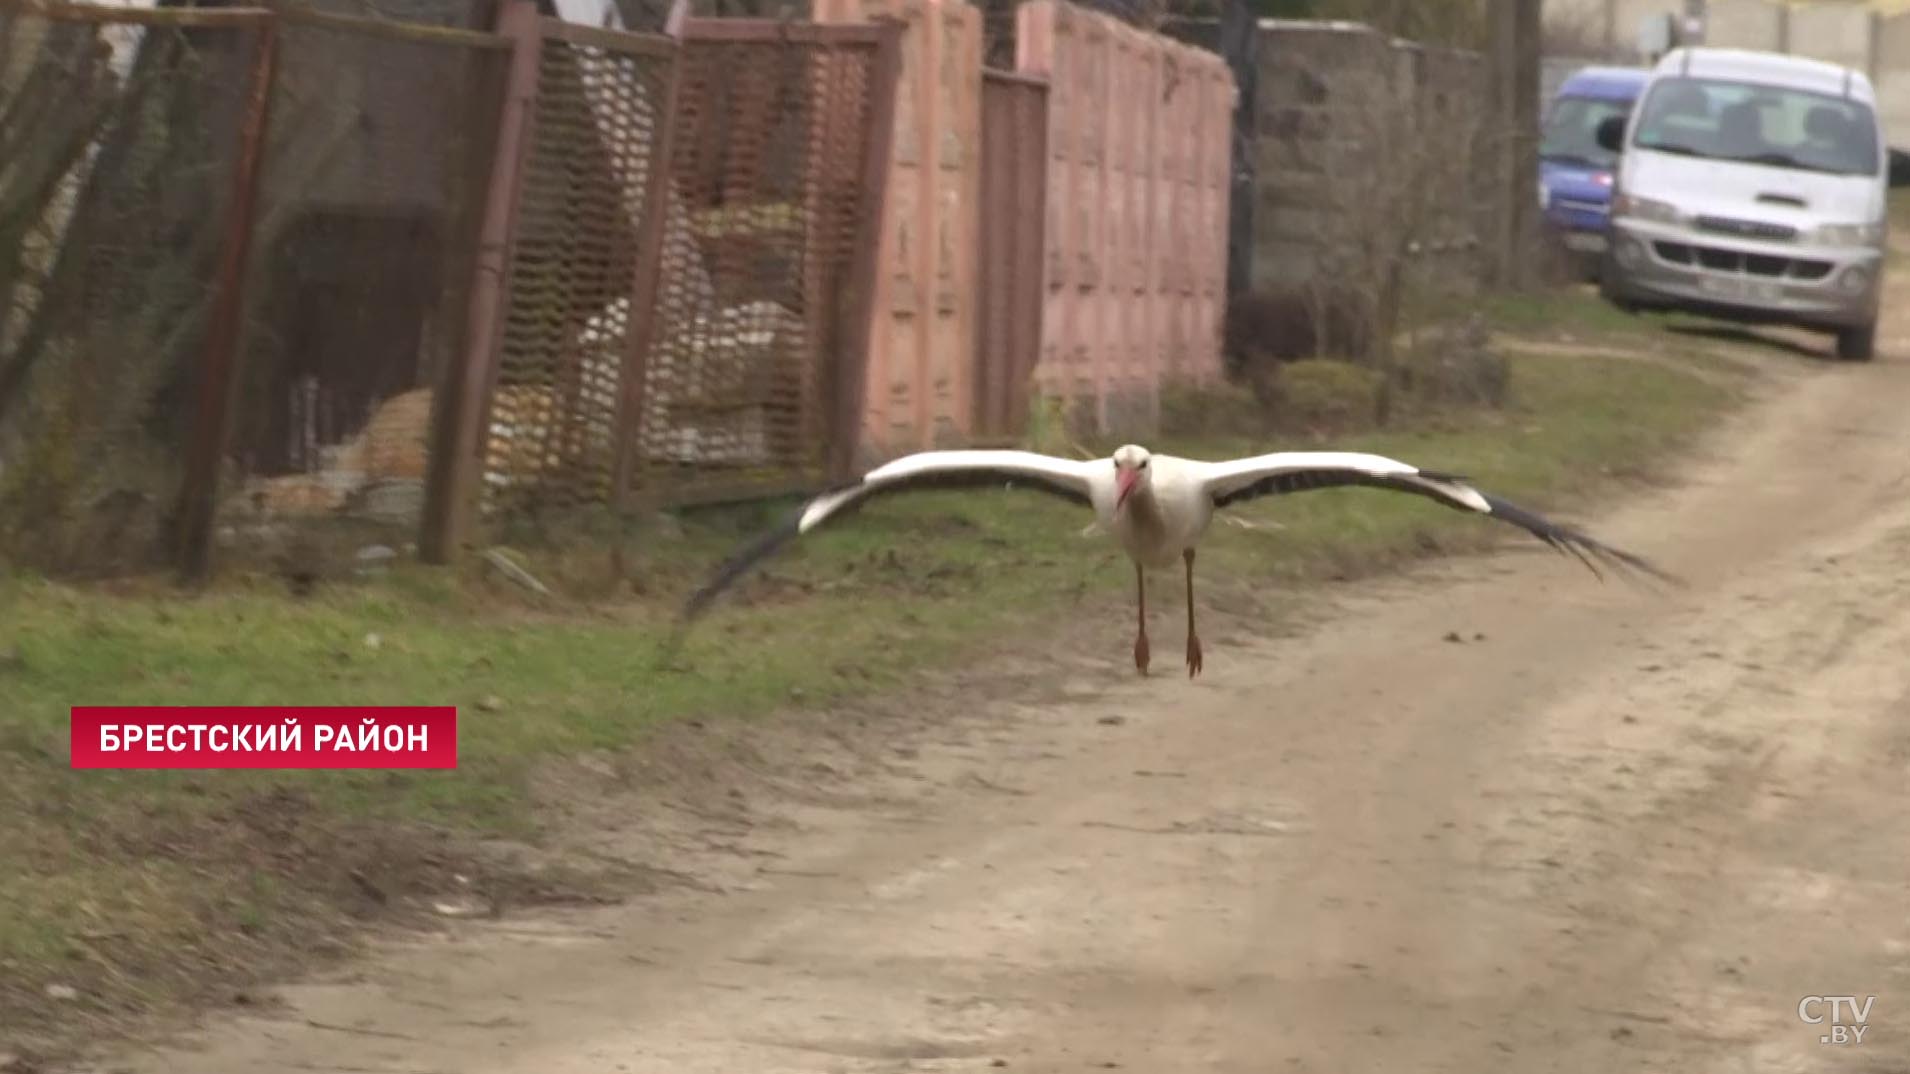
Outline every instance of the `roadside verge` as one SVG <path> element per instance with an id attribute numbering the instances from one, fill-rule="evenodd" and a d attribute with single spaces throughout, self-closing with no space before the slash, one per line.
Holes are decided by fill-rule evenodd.
<path id="1" fill-rule="evenodd" d="M 1026 653 L 1092 632 L 1117 667 L 1127 658 L 1129 573 L 1106 540 L 1082 535 L 1088 517 L 1038 496 L 936 494 L 871 507 L 853 524 L 798 548 L 745 585 L 694 634 L 673 671 L 659 672 L 655 659 L 681 595 L 768 515 L 762 511 L 707 514 L 644 533 L 627 569 L 641 588 L 587 598 L 603 560 L 531 559 L 560 597 L 534 598 L 474 567 L 455 575 L 404 568 L 380 579 L 339 582 L 298 600 L 274 577 L 234 578 L 190 601 L 154 588 L 89 589 L 15 579 L 0 594 L 0 861 L 22 864 L 0 880 L 0 1053 L 48 1055 L 194 1007 L 252 1001 L 248 986 L 346 955 L 369 926 L 425 924 L 452 892 L 489 911 L 623 895 L 668 878 L 542 852 L 565 819 L 538 805 L 538 773 L 570 757 L 638 753 L 653 730 L 682 721 L 761 717 L 786 708 L 824 709 L 1009 649 Z M 1665 476 L 1667 460 L 1747 395 L 1759 362 L 1726 360 L 1717 347 L 1610 321 L 1575 297 L 1544 309 L 1499 311 L 1513 333 L 1510 401 L 1501 409 L 1423 410 L 1396 427 L 1333 439 L 1334 447 L 1375 451 L 1468 477 L 1504 496 L 1563 516 L 1631 483 Z M 63 744 L 71 704 L 458 704 L 461 766 L 455 773 L 71 773 Z M 1240 516 L 1256 528 L 1219 527 L 1202 554 L 1203 591 L 1248 608 L 1268 580 L 1282 592 L 1423 557 L 1523 539 L 1514 531 L 1413 498 L 1334 489 L 1258 504 Z M 1189 455 L 1222 455 L 1311 445 L 1213 437 L 1159 446 Z M 1179 586 L 1156 584 L 1156 615 L 1179 609 Z"/>

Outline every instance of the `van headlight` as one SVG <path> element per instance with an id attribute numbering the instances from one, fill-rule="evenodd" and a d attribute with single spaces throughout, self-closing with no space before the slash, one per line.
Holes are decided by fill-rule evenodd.
<path id="1" fill-rule="evenodd" d="M 1811 237 L 1813 242 L 1818 245 L 1844 247 L 1857 246 L 1880 246 L 1884 238 L 1884 226 L 1880 223 L 1865 224 L 1833 224 L 1820 226 L 1813 231 Z"/>
<path id="2" fill-rule="evenodd" d="M 1646 221 L 1674 225 L 1683 224 L 1683 215 L 1673 204 L 1621 192 L 1613 197 L 1612 208 L 1613 216 L 1632 217 Z"/>

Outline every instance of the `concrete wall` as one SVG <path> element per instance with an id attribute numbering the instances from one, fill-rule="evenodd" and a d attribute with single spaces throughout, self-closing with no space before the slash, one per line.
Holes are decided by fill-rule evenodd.
<path id="1" fill-rule="evenodd" d="M 1876 86 L 1886 138 L 1894 146 L 1910 146 L 1910 12 L 1885 13 L 1874 5 L 1856 2 L 1783 3 L 1776 0 L 1708 0 L 1703 5 L 1702 44 L 1794 54 L 1840 64 L 1866 73 Z M 1596 30 L 1609 54 L 1634 61 L 1639 20 L 1647 14 L 1684 13 L 1683 0 L 1547 0 L 1547 21 Z"/>
<path id="2" fill-rule="evenodd" d="M 1369 127 L 1372 107 L 1393 95 L 1394 63 L 1389 38 L 1360 23 L 1264 19 L 1257 54 L 1257 131 L 1254 143 L 1255 197 L 1252 287 L 1256 291 L 1297 286 L 1337 272 L 1336 255 L 1344 246 L 1345 216 L 1358 210 L 1343 197 L 1347 176 L 1376 168 L 1381 145 Z"/>
<path id="3" fill-rule="evenodd" d="M 1361 23 L 1263 19 L 1257 48 L 1252 289 L 1287 293 L 1299 287 L 1375 294 L 1401 234 L 1418 232 L 1420 257 L 1457 281 L 1475 268 L 1467 258 L 1503 196 L 1478 153 L 1491 93 L 1483 58 L 1474 53 L 1429 47 L 1390 38 Z"/>

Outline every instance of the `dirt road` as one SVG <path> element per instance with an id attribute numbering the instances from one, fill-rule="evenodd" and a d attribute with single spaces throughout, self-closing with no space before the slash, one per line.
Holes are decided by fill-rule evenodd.
<path id="1" fill-rule="evenodd" d="M 1595 583 L 1572 562 L 1525 546 L 1344 589 L 1305 631 L 1267 639 L 1244 619 L 1210 616 L 1204 678 L 1133 678 L 1118 622 L 1098 634 L 1103 652 L 981 670 L 910 698 L 916 732 L 871 757 L 850 713 L 840 741 L 755 741 L 755 763 L 708 744 L 711 772 L 663 778 L 698 755 L 682 743 L 645 801 L 599 848 L 667 864 L 690 880 L 618 907 L 473 926 L 453 939 L 406 943 L 337 980 L 285 990 L 286 1007 L 102 1069 L 212 1074 L 298 1070 L 531 1074 L 961 1071 L 1638 1072 L 1910 1071 L 1910 508 L 1910 349 L 1898 339 L 1875 364 L 1842 366 L 1770 351 L 1779 390 L 1724 436 L 1681 485 L 1594 521 L 1597 532 L 1655 557 L 1694 583 L 1669 597 Z M 1875 996 L 1861 1044 L 1822 1044 L 1832 1025 L 1802 1022 L 1799 1002 L 1809 996 Z M 588 771 L 570 789 L 588 800 Z"/>

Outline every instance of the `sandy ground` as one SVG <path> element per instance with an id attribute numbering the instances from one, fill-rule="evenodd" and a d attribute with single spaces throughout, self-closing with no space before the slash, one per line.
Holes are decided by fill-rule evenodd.
<path id="1" fill-rule="evenodd" d="M 1665 596 L 1595 581 L 1572 562 L 1516 539 L 1501 552 L 1344 587 L 1300 629 L 1272 637 L 1216 600 L 1201 680 L 1173 675 L 1179 607 L 1164 584 L 1155 632 L 1159 677 L 1133 677 L 1124 620 L 1096 626 L 1096 649 L 972 670 L 911 695 L 912 724 L 867 711 L 820 716 L 739 745 L 682 746 L 626 792 L 608 770 L 569 780 L 582 800 L 602 780 L 594 848 L 672 869 L 678 882 L 620 906 L 464 925 L 448 937 L 394 942 L 346 974 L 281 990 L 282 1005 L 98 1067 L 142 1074 L 262 1074 L 275 1071 L 490 1074 L 964 1071 L 1519 1072 L 1723 1074 L 1910 1069 L 1910 537 L 1910 344 L 1893 337 L 1876 363 L 1846 366 L 1763 347 L 1774 389 L 1673 487 L 1586 523 L 1690 578 L 1691 589 Z M 1810 995 L 1875 996 L 1861 1044 L 1823 1044 L 1833 1028 L 1799 1019 Z"/>

